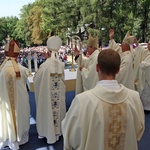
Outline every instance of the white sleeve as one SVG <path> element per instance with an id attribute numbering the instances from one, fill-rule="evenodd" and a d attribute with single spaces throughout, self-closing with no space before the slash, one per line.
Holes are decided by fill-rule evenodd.
<path id="1" fill-rule="evenodd" d="M 75 98 L 72 103 L 63 121 L 62 122 L 61 127 L 62 125 L 62 131 L 64 139 L 64 150 L 72 150 L 72 148 L 76 149 L 76 148 L 80 142 L 81 140 L 81 135 L 79 133 L 80 128 L 79 130 L 80 121 L 79 117 L 80 105 L 78 105 L 78 102 L 76 98 Z"/>
<path id="2" fill-rule="evenodd" d="M 121 46 L 120 48 L 119 44 L 118 44 L 113 40 L 115 39 L 113 39 L 109 41 L 109 48 L 114 50 L 115 51 L 116 51 L 120 54 L 122 51 Z"/>

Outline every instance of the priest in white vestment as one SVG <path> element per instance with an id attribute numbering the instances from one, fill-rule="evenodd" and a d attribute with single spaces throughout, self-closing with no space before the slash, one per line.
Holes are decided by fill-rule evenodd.
<path id="1" fill-rule="evenodd" d="M 98 75 L 96 73 L 96 68 L 95 68 L 97 61 L 97 57 L 99 53 L 99 50 L 97 49 L 98 45 L 98 39 L 97 35 L 96 37 L 90 35 L 88 39 L 87 46 L 87 52 L 89 56 L 88 57 L 88 58 L 82 55 L 82 57 L 80 55 L 79 52 L 76 51 L 76 55 L 79 55 L 79 56 L 78 59 L 75 61 L 77 61 L 79 67 L 78 70 L 77 74 L 76 87 L 76 95 L 83 92 L 84 91 L 91 89 L 95 86 L 98 80 Z M 79 60 L 78 60 L 79 58 L 80 59 L 80 56 L 81 58 L 81 60 Z M 81 76 L 78 75 L 79 73 Z"/>
<path id="2" fill-rule="evenodd" d="M 134 37 L 130 37 L 127 33 L 124 39 L 121 44 L 121 46 L 115 42 L 113 38 L 114 34 L 114 30 L 112 28 L 110 31 L 109 38 L 110 36 L 109 48 L 114 50 L 118 52 L 120 54 L 121 58 L 121 64 L 119 73 L 116 76 L 116 80 L 120 83 L 133 90 L 135 89 L 134 85 L 134 81 L 133 64 L 133 53 L 132 49 L 131 44 L 134 43 Z"/>
<path id="3" fill-rule="evenodd" d="M 137 90 L 140 94 L 144 109 L 145 110 L 150 111 L 150 41 L 147 45 L 148 51 L 147 55 L 145 55 L 144 59 L 141 60 L 139 67 L 139 73 L 137 85 Z"/>
<path id="4" fill-rule="evenodd" d="M 30 113 L 29 98 L 26 86 L 26 83 L 29 72 L 29 70 L 18 63 L 16 61 L 20 51 L 20 48 L 16 40 L 11 40 L 5 47 L 5 51 L 6 57 L 3 63 L 1 64 L 0 69 L 0 149 L 8 145 L 11 150 L 15 150 L 19 149 L 19 145 L 24 144 L 29 141 L 29 133 L 30 123 L 29 121 Z"/>
<path id="5" fill-rule="evenodd" d="M 100 80 L 94 88 L 77 95 L 74 99 L 67 113 L 65 118 L 62 122 L 62 128 L 64 140 L 64 150 L 72 150 L 72 148 L 76 150 L 109 150 L 107 149 L 116 150 L 138 150 L 137 140 L 140 140 L 143 134 L 145 126 L 144 110 L 138 92 L 127 88 L 123 85 L 118 83 L 114 76 L 118 73 L 121 60 L 119 54 L 113 50 L 108 49 L 108 50 L 101 51 L 98 57 L 98 63 L 96 66 L 98 75 Z"/>
<path id="6" fill-rule="evenodd" d="M 64 66 L 65 64 L 61 61 L 59 59 L 57 54 L 59 49 L 62 44 L 62 43 L 61 39 L 57 36 L 51 36 L 47 41 L 47 46 L 49 51 L 50 57 L 42 64 L 37 72 L 34 77 L 34 87 L 36 103 L 36 119 L 37 131 L 39 135 L 39 138 L 45 138 L 47 139 L 47 143 L 51 144 L 56 142 L 58 140 L 62 133 L 61 128 L 61 122 L 65 116 L 66 111 L 65 96 L 66 88 L 64 80 Z"/>
<path id="7" fill-rule="evenodd" d="M 134 74 L 135 89 L 137 90 L 137 85 L 139 81 L 139 75 L 140 67 L 140 63 L 145 60 L 145 59 L 150 53 L 149 54 L 149 49 L 147 48 L 142 47 L 144 46 L 139 45 L 139 44 L 136 38 L 135 37 L 135 41 L 136 47 L 134 51 L 134 57 L 133 66 L 134 70 L 133 68 Z"/>

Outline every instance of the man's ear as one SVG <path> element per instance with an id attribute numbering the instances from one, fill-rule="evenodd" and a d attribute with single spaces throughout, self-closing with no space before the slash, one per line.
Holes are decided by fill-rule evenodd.
<path id="1" fill-rule="evenodd" d="M 116 74 L 118 74 L 120 70 L 120 66 L 119 68 Z"/>
<path id="2" fill-rule="evenodd" d="M 96 71 L 99 72 L 99 67 L 97 63 L 96 66 Z"/>

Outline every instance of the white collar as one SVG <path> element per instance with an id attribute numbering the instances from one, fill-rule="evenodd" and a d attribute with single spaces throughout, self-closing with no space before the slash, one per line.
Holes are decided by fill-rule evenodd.
<path id="1" fill-rule="evenodd" d="M 102 80 L 97 82 L 97 86 L 102 86 L 108 89 L 112 90 L 116 90 L 120 89 L 120 85 L 119 85 L 117 80 Z"/>

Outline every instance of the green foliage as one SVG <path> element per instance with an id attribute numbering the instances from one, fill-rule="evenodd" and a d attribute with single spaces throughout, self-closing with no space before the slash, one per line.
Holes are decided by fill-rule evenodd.
<path id="1" fill-rule="evenodd" d="M 140 42 L 147 42 L 150 38 L 150 1 L 148 0 L 112 0 L 76 0 L 35 0 L 35 2 L 31 4 L 24 5 L 21 10 L 20 18 L 12 17 L 4 18 L 0 18 L 0 41 L 1 45 L 4 39 L 5 40 L 8 34 L 11 38 L 15 38 L 25 45 L 34 45 L 45 44 L 48 37 L 53 32 L 58 35 L 63 39 L 64 45 L 66 40 L 66 34 L 67 32 L 70 36 L 74 34 L 80 34 L 80 27 L 93 23 L 94 27 L 91 28 L 87 27 L 87 30 L 90 34 L 97 35 L 102 39 L 102 44 L 104 45 L 108 44 L 109 37 L 108 34 L 109 28 L 112 27 L 115 29 L 115 40 L 120 43 L 128 30 L 130 33 L 136 35 Z"/>
<path id="2" fill-rule="evenodd" d="M 19 19 L 19 21 L 17 23 L 15 31 L 14 31 L 17 36 L 17 38 L 20 42 L 21 40 L 21 43 L 23 47 L 27 45 L 31 45 L 33 42 L 31 40 L 31 33 L 29 27 L 30 25 L 28 23 L 29 13 L 32 8 L 34 5 L 35 4 L 27 4 L 29 5 L 24 5 L 21 9 L 21 13 L 20 15 L 21 19 Z"/>
<path id="3" fill-rule="evenodd" d="M 41 15 L 42 13 L 41 6 L 37 5 L 34 5 L 32 9 L 30 10 L 28 20 L 29 29 L 31 33 L 31 41 L 35 44 L 39 45 L 43 44 L 44 40 L 45 42 L 47 38 L 45 33 L 42 29 L 41 26 L 42 20 Z"/>
<path id="4" fill-rule="evenodd" d="M 15 40 L 16 36 L 14 33 L 14 29 L 15 30 L 18 19 L 17 17 L 3 17 L 1 18 L 0 19 L 0 45 L 4 44 L 8 35 L 11 37 L 9 38 L 14 38 Z"/>

